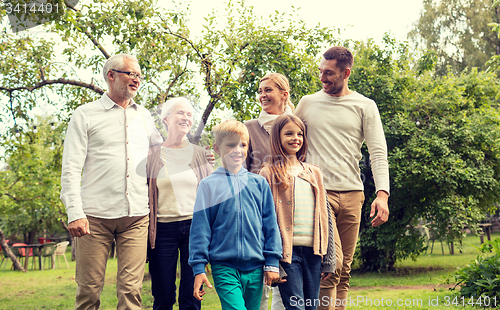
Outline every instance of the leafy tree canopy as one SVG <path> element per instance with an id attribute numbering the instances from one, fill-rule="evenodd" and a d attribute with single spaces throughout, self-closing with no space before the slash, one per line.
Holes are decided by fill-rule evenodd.
<path id="1" fill-rule="evenodd" d="M 391 182 L 390 217 L 388 223 L 376 228 L 369 226 L 369 208 L 374 190 L 369 169 L 364 169 L 367 200 L 363 215 L 360 243 L 360 256 L 365 269 L 377 270 L 393 268 L 396 261 L 410 257 L 415 258 L 424 248 L 416 227 L 420 224 L 419 219 L 428 224 L 439 235 L 455 242 L 462 240 L 466 226 L 476 232 L 478 223 L 500 198 L 500 114 L 497 109 L 500 89 L 496 76 L 492 73 L 479 72 L 475 70 L 457 75 L 450 73 L 444 76 L 435 76 L 432 71 L 422 71 L 429 59 L 424 57 L 418 61 L 413 60 L 407 46 L 386 38 L 385 49 L 371 44 L 362 44 L 355 47 L 357 58 L 351 81 L 352 87 L 376 101 L 381 113 L 388 146 Z"/>
<path id="2" fill-rule="evenodd" d="M 64 126 L 58 124 L 51 119 L 39 117 L 30 131 L 19 131 L 13 136 L 1 136 L 0 145 L 5 151 L 4 156 L 0 159 L 6 162 L 6 167 L 0 171 L 0 225 L 7 236 L 12 235 L 23 238 L 25 243 L 35 243 L 35 237 L 46 228 L 49 232 L 62 231 L 61 221 L 66 221 L 66 216 L 63 204 L 59 199 L 60 187 L 60 179 L 63 133 Z"/>
<path id="3" fill-rule="evenodd" d="M 500 40 L 496 34 L 491 32 L 488 22 L 500 23 L 500 13 L 497 7 L 493 7 L 494 0 L 423 0 L 423 10 L 420 17 L 413 30 L 409 33 L 409 37 L 424 49 L 434 51 L 438 57 L 437 70 L 438 74 L 443 75 L 450 71 L 456 73 L 462 72 L 466 68 L 478 67 L 481 71 L 486 68 L 486 62 L 494 55 L 500 55 Z"/>
<path id="4" fill-rule="evenodd" d="M 170 10 L 159 7 L 154 0 L 140 1 L 96 0 L 83 2 L 79 8 L 68 6 L 64 16 L 47 26 L 48 38 L 13 35 L 4 30 L 0 35 L 0 73 L 3 77 L 0 83 L 0 90 L 9 100 L 3 107 L 3 117 L 27 119 L 27 112 L 42 102 L 53 103 L 49 94 L 55 93 L 67 112 L 100 96 L 106 88 L 101 72 L 104 61 L 113 54 L 124 52 L 137 56 L 146 80 L 136 100 L 149 108 L 158 108 L 166 99 L 181 95 L 190 97 L 196 104 L 202 95 L 209 98 L 196 134 L 200 135 L 213 109 L 231 109 L 239 119 L 249 119 L 256 115 L 259 109 L 255 97 L 259 78 L 269 71 L 279 72 L 289 77 L 292 84 L 292 99 L 296 101 L 303 95 L 320 86 L 316 71 L 319 52 L 336 41 L 334 30 L 320 27 L 309 28 L 293 14 L 289 16 L 276 12 L 269 16 L 260 16 L 242 2 L 229 2 L 225 15 L 211 14 L 206 18 L 202 37 L 192 38 L 186 24 L 187 12 L 176 6 Z M 57 43 L 62 43 L 64 50 L 59 52 Z"/>

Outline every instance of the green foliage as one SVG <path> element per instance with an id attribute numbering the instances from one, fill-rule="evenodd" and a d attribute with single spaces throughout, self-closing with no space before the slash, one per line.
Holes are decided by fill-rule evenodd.
<path id="1" fill-rule="evenodd" d="M 6 150 L 2 160 L 6 161 L 6 166 L 0 173 L 0 215 L 2 228 L 6 236 L 23 236 L 24 243 L 34 243 L 36 235 L 46 229 L 51 232 L 62 229 L 61 221 L 67 221 L 63 206 L 59 198 L 60 188 L 60 172 L 62 152 L 63 126 L 57 125 L 53 126 L 49 119 L 39 118 L 36 127 L 37 133 L 30 130 L 19 132 L 19 138 L 14 135 L 2 137 L 1 146 Z"/>
<path id="2" fill-rule="evenodd" d="M 500 198 L 500 115 L 496 108 L 498 104 L 496 97 L 500 89 L 494 74 L 474 71 L 459 75 L 433 76 L 432 72 L 412 70 L 413 61 L 405 45 L 398 44 L 386 37 L 386 45 L 383 49 L 372 44 L 355 46 L 356 62 L 351 81 L 352 88 L 376 101 L 382 117 L 388 147 L 391 183 L 391 195 L 389 202 L 391 214 L 388 223 L 376 228 L 370 226 L 370 205 L 374 197 L 374 187 L 365 149 L 364 173 L 366 202 L 362 217 L 362 224 L 360 240 L 360 255 L 363 268 L 369 270 L 391 270 L 397 261 L 407 258 L 414 258 L 424 250 L 423 239 L 415 228 L 421 220 L 430 224 L 432 231 L 450 241 L 460 242 L 464 236 L 463 230 L 467 227 L 476 232 L 478 223 Z"/>
<path id="3" fill-rule="evenodd" d="M 259 16 L 252 7 L 243 6 L 243 2 L 234 4 L 230 1 L 226 11 L 227 15 L 222 31 L 215 12 L 207 17 L 204 34 L 200 44 L 215 77 L 222 82 L 217 88 L 217 93 L 221 95 L 220 106 L 231 108 L 237 119 L 246 120 L 256 117 L 260 109 L 255 99 L 260 78 L 269 72 L 280 72 L 289 78 L 291 90 L 291 99 L 296 105 L 301 97 L 321 87 L 317 72 L 318 55 L 325 47 L 338 43 L 331 30 L 317 26 L 311 29 L 307 28 L 297 12 L 293 15 L 289 16 L 276 12 L 268 16 Z"/>
<path id="4" fill-rule="evenodd" d="M 210 98 L 204 111 L 196 135 L 200 135 L 213 109 L 231 110 L 240 121 L 256 116 L 260 107 L 255 99 L 259 78 L 269 71 L 281 72 L 290 78 L 292 99 L 295 103 L 304 95 L 321 86 L 316 73 L 319 51 L 336 42 L 334 30 L 320 27 L 308 28 L 296 12 L 289 16 L 276 12 L 268 16 L 261 16 L 243 2 L 229 2 L 224 16 L 214 12 L 206 17 L 202 36 L 193 38 L 186 24 L 189 9 L 172 3 L 169 9 L 160 8 L 155 0 L 138 1 L 96 0 L 80 4 L 78 9 L 72 8 L 66 10 L 63 17 L 47 27 L 50 39 L 41 39 L 36 36 L 11 34 L 6 31 L 0 33 L 0 73 L 5 77 L 0 83 L 0 91 L 9 98 L 9 103 L 3 106 L 3 117 L 23 118 L 28 119 L 27 113 L 42 102 L 61 105 L 69 115 L 75 108 L 100 96 L 107 89 L 101 73 L 104 61 L 112 55 L 123 52 L 136 55 L 146 80 L 135 100 L 153 110 L 153 114 L 158 114 L 161 104 L 170 97 L 186 96 L 196 103 L 200 103 L 200 98 Z M 202 81 L 204 88 L 197 87 L 198 81 Z M 52 101 L 54 92 L 60 100 Z M 64 49 L 61 56 L 58 51 Z"/>
<path id="5" fill-rule="evenodd" d="M 406 108 L 415 97 L 414 93 L 416 80 L 415 74 L 410 68 L 411 60 L 407 46 L 397 43 L 386 35 L 384 49 L 370 41 L 366 44 L 358 43 L 353 49 L 355 56 L 355 62 L 350 81 L 350 87 L 375 101 L 379 108 L 386 135 L 389 128 L 385 124 L 395 116 L 404 112 Z M 400 206 L 393 200 L 397 193 L 391 181 L 392 193 L 389 201 L 390 213 L 389 222 L 376 228 L 371 227 L 369 215 L 370 205 L 374 198 L 375 191 L 368 159 L 368 152 L 365 146 L 363 150 L 363 160 L 360 164 L 365 182 L 365 205 L 363 209 L 360 233 L 358 257 L 361 259 L 362 269 L 379 271 L 392 269 L 395 262 L 409 257 L 414 258 L 423 250 L 419 235 L 414 229 L 407 229 L 407 224 L 414 220 L 414 214 L 404 212 L 404 205 Z M 392 148 L 388 140 L 388 149 Z M 391 172 L 395 168 L 391 167 Z"/>
<path id="6" fill-rule="evenodd" d="M 486 64 L 488 68 L 488 70 L 493 69 L 498 69 L 500 66 L 500 57 L 499 53 L 497 53 L 491 57 Z M 495 19 L 495 22 L 491 22 L 486 25 L 491 28 L 491 32 L 496 33 L 496 35 L 500 40 L 500 21 L 497 19 Z M 492 5 L 491 8 L 497 11 L 500 4 L 500 1 L 496 0 Z"/>
<path id="7" fill-rule="evenodd" d="M 460 287 L 459 295 L 470 299 L 471 298 L 493 299 L 500 300 L 500 238 L 496 238 L 492 241 L 487 241 L 481 245 L 480 250 L 484 255 L 480 256 L 470 264 L 462 268 L 455 272 L 455 276 L 456 284 L 454 288 Z M 493 255 L 489 255 L 487 254 L 493 250 Z"/>
<path id="8" fill-rule="evenodd" d="M 414 29 L 409 33 L 409 37 L 423 49 L 435 52 L 438 57 L 438 61 L 436 65 L 436 70 L 439 75 L 444 75 L 448 72 L 459 73 L 465 69 L 476 67 L 482 70 L 487 68 L 486 62 L 494 55 L 500 55 L 500 39 L 496 34 L 492 33 L 488 25 L 488 21 L 500 22 L 500 12 L 492 6 L 495 0 L 424 0 L 422 13 Z"/>

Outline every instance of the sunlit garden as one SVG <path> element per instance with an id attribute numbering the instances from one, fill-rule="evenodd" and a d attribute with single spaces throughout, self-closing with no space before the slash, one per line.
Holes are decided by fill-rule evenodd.
<path id="1" fill-rule="evenodd" d="M 397 264 L 395 271 L 384 273 L 369 272 L 365 273 L 355 270 L 352 274 L 349 303 L 349 309 L 448 309 L 452 307 L 464 309 L 474 308 L 469 304 L 474 299 L 474 306 L 479 309 L 480 304 L 487 306 L 487 300 L 474 298 L 462 298 L 459 294 L 459 286 L 454 290 L 450 290 L 456 282 L 455 273 L 458 269 L 466 266 L 481 255 L 492 256 L 493 252 L 484 254 L 478 251 L 480 244 L 480 238 L 474 235 L 468 235 L 464 240 L 461 252 L 458 248 L 454 255 L 449 254 L 448 246 L 444 244 L 445 255 L 442 254 L 439 240 L 435 244 L 433 253 L 422 254 L 416 261 L 406 260 Z M 10 270 L 11 262 L 4 262 L 7 266 L 4 270 L 0 270 L 0 309 L 69 309 L 74 307 L 74 299 L 76 290 L 75 275 L 75 262 L 71 261 L 71 254 L 68 247 L 67 257 L 69 264 L 68 270 L 63 262 L 61 266 L 56 263 L 56 269 L 40 270 L 30 270 L 26 273 Z M 109 258 L 104 289 L 101 298 L 101 309 L 115 309 L 117 301 L 116 294 L 116 259 Z M 143 283 L 142 297 L 144 310 L 152 308 L 153 299 L 151 293 L 151 284 L 147 271 Z M 207 293 L 202 304 L 203 309 L 221 309 L 215 289 L 206 289 Z M 495 232 L 491 238 L 500 238 L 500 233 Z M 495 301 L 495 296 L 491 296 L 490 300 L 491 306 Z M 498 292 L 498 283 L 495 290 Z"/>

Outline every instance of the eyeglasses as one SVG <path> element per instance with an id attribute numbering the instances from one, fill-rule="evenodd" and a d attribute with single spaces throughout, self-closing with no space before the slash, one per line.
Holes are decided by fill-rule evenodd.
<path id="1" fill-rule="evenodd" d="M 111 69 L 111 71 L 127 74 L 131 79 L 136 79 L 137 77 L 140 81 L 144 81 L 144 77 L 137 73 L 133 72 L 120 71 L 120 70 Z"/>

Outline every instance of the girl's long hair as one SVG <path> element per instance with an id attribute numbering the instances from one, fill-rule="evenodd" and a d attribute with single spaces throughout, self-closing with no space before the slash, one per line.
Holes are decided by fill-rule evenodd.
<path id="1" fill-rule="evenodd" d="M 301 149 L 296 154 L 298 161 L 304 162 L 306 157 L 308 145 L 306 138 L 306 128 L 302 121 L 296 116 L 283 114 L 276 119 L 273 123 L 270 134 L 270 143 L 271 157 L 266 165 L 269 169 L 271 174 L 271 184 L 283 185 L 285 189 L 288 187 L 287 176 L 288 178 L 288 170 L 290 167 L 290 162 L 286 154 L 283 150 L 280 135 L 280 133 L 284 126 L 290 122 L 292 122 L 298 126 L 303 133 L 303 143 Z"/>

